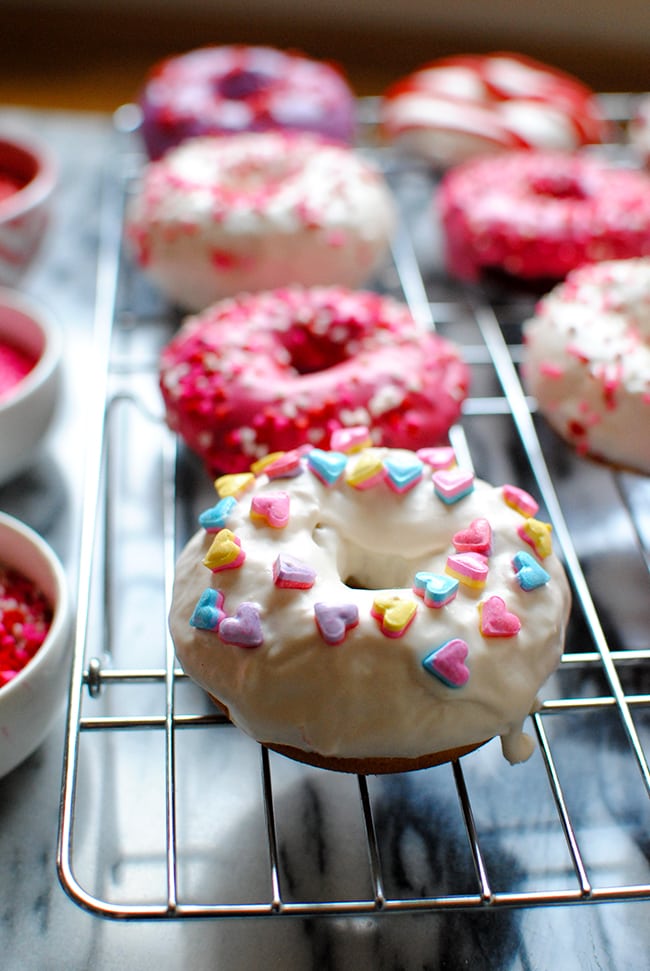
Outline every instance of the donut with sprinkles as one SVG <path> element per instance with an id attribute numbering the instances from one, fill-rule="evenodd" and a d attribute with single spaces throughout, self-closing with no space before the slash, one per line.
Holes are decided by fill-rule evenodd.
<path id="1" fill-rule="evenodd" d="M 650 256 L 650 175 L 642 171 L 624 168 L 593 156 L 555 152 L 513 150 L 498 156 L 477 158 L 445 173 L 436 197 L 443 234 L 446 268 L 454 278 L 477 283 L 487 273 L 496 272 L 514 278 L 538 281 L 560 281 L 572 270 L 586 263 Z"/>
<path id="2" fill-rule="evenodd" d="M 500 735 L 504 756 L 512 763 L 528 759 L 534 744 L 522 728 L 540 688 L 560 661 L 570 604 L 570 592 L 561 562 L 551 545 L 531 543 L 531 537 L 553 535 L 532 495 L 514 486 L 494 487 L 452 464 L 441 449 L 409 450 L 370 446 L 352 441 L 340 453 L 313 448 L 255 463 L 249 473 L 223 474 L 215 480 L 215 504 L 200 517 L 203 524 L 178 557 L 169 626 L 184 671 L 226 709 L 232 721 L 260 743 L 298 760 L 336 770 L 369 773 L 414 770 L 457 757 Z M 281 510 L 279 521 L 273 521 L 270 510 Z"/>
<path id="3" fill-rule="evenodd" d="M 548 423 L 582 455 L 590 456 L 616 466 L 650 474 L 650 258 L 634 260 L 612 261 L 586 266 L 573 272 L 538 303 L 535 315 L 524 323 L 524 380 Z"/>
<path id="4" fill-rule="evenodd" d="M 293 132 L 250 132 L 227 136 L 206 136 L 189 139 L 146 166 L 127 208 L 125 230 L 132 257 L 140 269 L 174 304 L 191 311 L 201 310 L 217 300 L 243 292 L 288 285 L 338 285 L 356 287 L 370 277 L 385 256 L 395 223 L 395 204 L 380 170 L 351 148 L 324 142 L 312 134 Z"/>
<path id="5" fill-rule="evenodd" d="M 416 322 L 405 304 L 375 293 L 334 288 L 286 288 L 222 301 L 186 322 L 163 350 L 160 365 L 160 382 L 169 424 L 202 459 L 212 475 L 222 472 L 246 472 L 251 462 L 277 451 L 289 452 L 307 444 L 337 451 L 362 442 L 415 448 L 445 441 L 450 426 L 458 419 L 469 384 L 469 371 L 455 345 Z M 325 458 L 321 473 L 326 479 L 337 459 Z M 402 484 L 397 477 L 394 486 L 398 491 Z"/>

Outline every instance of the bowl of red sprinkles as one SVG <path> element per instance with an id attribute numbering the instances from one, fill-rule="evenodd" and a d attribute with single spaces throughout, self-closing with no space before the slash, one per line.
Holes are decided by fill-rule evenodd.
<path id="1" fill-rule="evenodd" d="M 62 352 L 62 336 L 59 326 L 46 309 L 39 306 L 35 301 L 7 288 L 0 287 L 0 485 L 26 470 L 33 459 L 53 420 L 60 391 L 60 376 Z"/>
<path id="2" fill-rule="evenodd" d="M 0 285 L 15 286 L 31 265 L 40 248 L 51 219 L 51 207 L 58 176 L 56 163 L 48 147 L 31 135 L 0 132 Z"/>
<path id="3" fill-rule="evenodd" d="M 16 518 L 0 512 L 0 778 L 25 760 L 46 739 L 62 710 L 67 693 L 72 642 L 70 635 L 71 608 L 66 575 L 57 556 L 41 536 Z"/>

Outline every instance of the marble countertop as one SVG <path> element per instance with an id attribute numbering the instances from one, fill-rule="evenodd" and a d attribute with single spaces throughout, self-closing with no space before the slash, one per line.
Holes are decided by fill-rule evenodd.
<path id="1" fill-rule="evenodd" d="M 0 783 L 0 964 L 4 971 L 128 971 L 292 969 L 458 969 L 472 967 L 505 971 L 642 968 L 650 950 L 649 899 L 606 903 L 351 916 L 181 920 L 107 920 L 78 906 L 61 888 L 55 867 L 65 721 L 63 709 L 55 731 L 41 749 Z M 23 289 L 51 307 L 63 326 L 66 339 L 65 398 L 43 452 L 27 473 L 0 490 L 0 508 L 21 518 L 47 537 L 62 559 L 74 588 L 78 578 L 88 399 L 92 377 L 85 366 L 93 342 L 102 175 L 115 147 L 112 120 L 99 115 L 2 109 L 0 124 L 30 128 L 49 141 L 61 160 L 61 179 L 52 231 Z M 572 738 L 557 738 L 557 756 L 589 865 L 603 885 L 648 881 L 648 802 L 614 720 L 605 712 L 583 724 L 562 726 Z M 264 878 L 264 835 L 260 827 L 257 747 L 230 729 L 220 759 L 237 769 L 236 783 L 226 793 L 217 818 L 209 797 L 220 785 L 205 777 L 212 741 L 179 742 L 180 754 L 187 748 L 179 795 L 179 828 L 193 861 L 184 891 L 200 900 L 208 893 L 246 901 Z M 142 792 L 159 784 L 148 747 L 158 745 L 136 735 L 91 759 L 79 782 L 79 802 L 84 815 L 78 835 L 81 875 L 90 884 L 147 896 L 160 873 L 154 834 L 160 824 L 117 795 L 129 787 Z M 292 898 L 360 892 L 362 862 L 352 838 L 360 826 L 355 780 L 300 767 L 279 758 L 273 768 L 278 832 L 285 883 Z M 450 768 L 370 782 L 389 892 L 414 897 L 466 882 L 458 875 L 471 868 Z M 538 755 L 530 767 L 509 768 L 492 745 L 466 761 L 468 786 L 478 795 L 475 811 L 494 885 L 532 891 L 548 888 L 567 868 L 553 834 Z M 644 584 L 647 607 L 647 569 L 622 550 L 616 561 L 632 586 Z M 633 648 L 647 637 L 647 609 L 630 613 L 624 633 Z M 589 515 L 581 550 L 598 594 L 600 561 L 593 558 Z M 597 485 L 581 484 L 581 495 L 614 495 L 609 479 L 597 477 Z M 144 525 L 137 516 L 130 540 L 143 543 Z M 635 502 L 647 501 L 647 486 L 634 480 L 628 488 L 642 490 Z M 577 511 L 571 525 L 579 538 L 583 524 Z M 126 418 L 125 435 L 135 434 L 133 420 Z M 216 846 L 207 846 L 205 833 L 214 832 Z M 647 738 L 647 714 L 637 722 Z M 489 465 L 477 435 L 477 454 Z M 648 691 L 647 672 L 637 690 Z M 184 820 L 192 818 L 191 832 L 184 833 Z"/>

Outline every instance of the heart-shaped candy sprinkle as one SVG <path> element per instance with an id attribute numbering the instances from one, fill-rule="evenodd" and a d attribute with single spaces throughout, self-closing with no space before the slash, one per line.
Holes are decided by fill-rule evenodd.
<path id="1" fill-rule="evenodd" d="M 446 504 L 453 504 L 468 495 L 474 489 L 474 476 L 471 472 L 458 468 L 445 469 L 434 472 L 432 478 L 436 495 Z"/>
<path id="2" fill-rule="evenodd" d="M 539 504 L 531 495 L 521 488 L 508 484 L 502 486 L 502 495 L 507 505 L 526 517 L 534 517 L 539 509 Z"/>
<path id="3" fill-rule="evenodd" d="M 264 470 L 269 479 L 286 478 L 295 478 L 303 472 L 302 456 L 300 452 L 296 449 L 281 454 L 265 466 Z"/>
<path id="4" fill-rule="evenodd" d="M 513 558 L 513 566 L 515 570 L 515 577 L 521 588 L 525 591 L 531 591 L 539 587 L 544 585 L 550 581 L 550 575 L 535 559 L 532 555 L 525 551 L 518 551 Z"/>
<path id="5" fill-rule="evenodd" d="M 372 445 L 372 441 L 369 430 L 366 426 L 360 425 L 341 428 L 333 431 L 330 438 L 330 448 L 334 451 L 338 451 L 350 454 Z"/>
<path id="6" fill-rule="evenodd" d="M 285 491 L 279 491 L 259 494 L 254 496 L 251 503 L 250 516 L 253 521 L 264 523 L 273 528 L 282 529 L 289 523 L 290 499 L 289 494 Z"/>
<path id="7" fill-rule="evenodd" d="M 430 607 L 439 608 L 451 602 L 457 594 L 459 583 L 458 579 L 445 575 L 421 571 L 415 574 L 414 585 L 414 592 L 419 596 L 423 597 L 425 604 Z"/>
<path id="8" fill-rule="evenodd" d="M 314 569 L 302 561 L 287 554 L 279 554 L 273 565 L 273 575 L 275 585 L 280 588 L 307 589 L 312 587 L 316 578 L 316 573 Z"/>
<path id="9" fill-rule="evenodd" d="M 508 611 L 504 600 L 495 594 L 479 604 L 480 630 L 483 637 L 511 637 L 516 635 L 521 628 L 521 622 L 518 616 Z"/>
<path id="10" fill-rule="evenodd" d="M 284 456 L 286 452 L 280 451 L 274 451 L 266 454 L 251 464 L 250 471 L 257 477 L 266 471 L 267 466 L 272 465 L 277 460 Z"/>
<path id="11" fill-rule="evenodd" d="M 369 450 L 362 454 L 347 472 L 346 477 L 346 482 L 355 489 L 364 490 L 372 487 L 383 481 L 384 477 L 384 467 L 382 459 L 373 451 Z"/>
<path id="12" fill-rule="evenodd" d="M 195 607 L 189 622 L 192 627 L 199 629 L 211 631 L 216 631 L 225 614 L 222 608 L 224 600 L 223 592 L 211 588 L 207 588 L 202 593 Z"/>
<path id="13" fill-rule="evenodd" d="M 201 513 L 198 519 L 199 523 L 207 532 L 212 533 L 216 532 L 224 527 L 230 514 L 237 504 L 237 499 L 233 496 L 227 496 L 219 501 L 213 506 Z"/>
<path id="14" fill-rule="evenodd" d="M 307 457 L 307 464 L 311 471 L 327 486 L 331 486 L 338 480 L 345 468 L 347 463 L 347 459 L 346 455 L 340 452 L 329 452 L 315 448 L 310 451 Z"/>
<path id="15" fill-rule="evenodd" d="M 399 637 L 403 635 L 413 620 L 417 610 L 417 605 L 414 601 L 396 596 L 379 596 L 372 602 L 371 615 L 380 622 L 382 633 L 390 637 Z"/>
<path id="16" fill-rule="evenodd" d="M 476 552 L 486 554 L 490 551 L 492 536 L 492 532 L 490 524 L 487 519 L 481 518 L 477 518 L 471 522 L 467 528 L 456 533 L 453 537 L 452 542 L 457 552 Z"/>
<path id="17" fill-rule="evenodd" d="M 203 561 L 204 565 L 213 572 L 240 567 L 245 559 L 245 553 L 241 548 L 241 540 L 230 530 L 225 528 L 217 532 Z"/>
<path id="18" fill-rule="evenodd" d="M 259 615 L 259 609 L 255 604 L 244 602 L 239 605 L 235 615 L 224 617 L 219 624 L 218 635 L 222 642 L 248 648 L 259 647 L 263 642 L 263 633 Z"/>
<path id="19" fill-rule="evenodd" d="M 439 447 L 430 447 L 418 449 L 416 454 L 419 459 L 434 470 L 451 469 L 456 463 L 456 459 L 454 449 L 450 446 L 441 446 Z"/>
<path id="20" fill-rule="evenodd" d="M 329 604 L 319 602 L 314 605 L 314 610 L 316 623 L 322 637 L 325 642 L 332 645 L 340 644 L 344 639 L 348 630 L 356 626 L 359 621 L 358 607 L 353 603 Z"/>
<path id="21" fill-rule="evenodd" d="M 235 473 L 223 475 L 215 480 L 214 486 L 220 499 L 229 496 L 233 496 L 236 498 L 252 486 L 255 481 L 255 475 L 251 472 Z"/>
<path id="22" fill-rule="evenodd" d="M 448 557 L 445 568 L 445 572 L 465 585 L 475 589 L 482 589 L 485 585 L 488 573 L 488 567 L 487 558 L 479 553 L 468 552 L 453 554 Z"/>
<path id="23" fill-rule="evenodd" d="M 468 653 L 468 644 L 460 638 L 453 638 L 431 651 L 422 661 L 423 667 L 450 688 L 460 688 L 468 681 L 470 672 L 465 663 Z"/>
<path id="24" fill-rule="evenodd" d="M 413 454 L 406 454 L 402 455 L 391 454 L 384 461 L 384 467 L 387 485 L 394 491 L 398 493 L 403 493 L 414 487 L 422 479 L 423 463 Z"/>
<path id="25" fill-rule="evenodd" d="M 527 518 L 522 525 L 517 528 L 517 532 L 520 537 L 532 547 L 541 560 L 550 555 L 552 551 L 552 543 L 551 536 L 552 528 L 550 524 L 533 518 Z"/>

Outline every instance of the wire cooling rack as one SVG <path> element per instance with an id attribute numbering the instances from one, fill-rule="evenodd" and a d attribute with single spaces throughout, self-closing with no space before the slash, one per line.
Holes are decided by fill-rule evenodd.
<path id="1" fill-rule="evenodd" d="M 538 750 L 524 766 L 509 767 L 493 741 L 459 762 L 401 776 L 358 778 L 291 763 L 243 737 L 179 670 L 166 626 L 175 557 L 195 528 L 196 514 L 214 500 L 199 467 L 165 427 L 157 389 L 157 353 L 180 322 L 133 268 L 122 248 L 122 211 L 142 164 L 129 106 L 118 113 L 115 156 L 108 170 L 101 214 L 95 350 L 96 395 L 90 404 L 77 626 L 62 787 L 58 861 L 61 883 L 76 903 L 101 916 L 125 919 L 369 914 L 607 902 L 649 898 L 650 734 L 650 480 L 580 460 L 546 426 L 520 384 L 521 324 L 533 310 L 536 294 L 501 283 L 477 289 L 460 288 L 444 277 L 430 202 L 434 186 L 430 172 L 372 149 L 373 101 L 361 103 L 371 152 L 384 167 L 400 205 L 401 219 L 391 255 L 373 285 L 408 302 L 415 315 L 459 343 L 473 373 L 473 392 L 450 438 L 460 460 L 490 482 L 513 481 L 537 495 L 572 583 L 574 604 L 563 663 L 544 689 L 541 707 L 529 720 Z M 629 95 L 604 97 L 613 119 L 622 123 L 631 110 Z M 623 158 L 624 149 L 615 143 L 604 150 Z"/>

